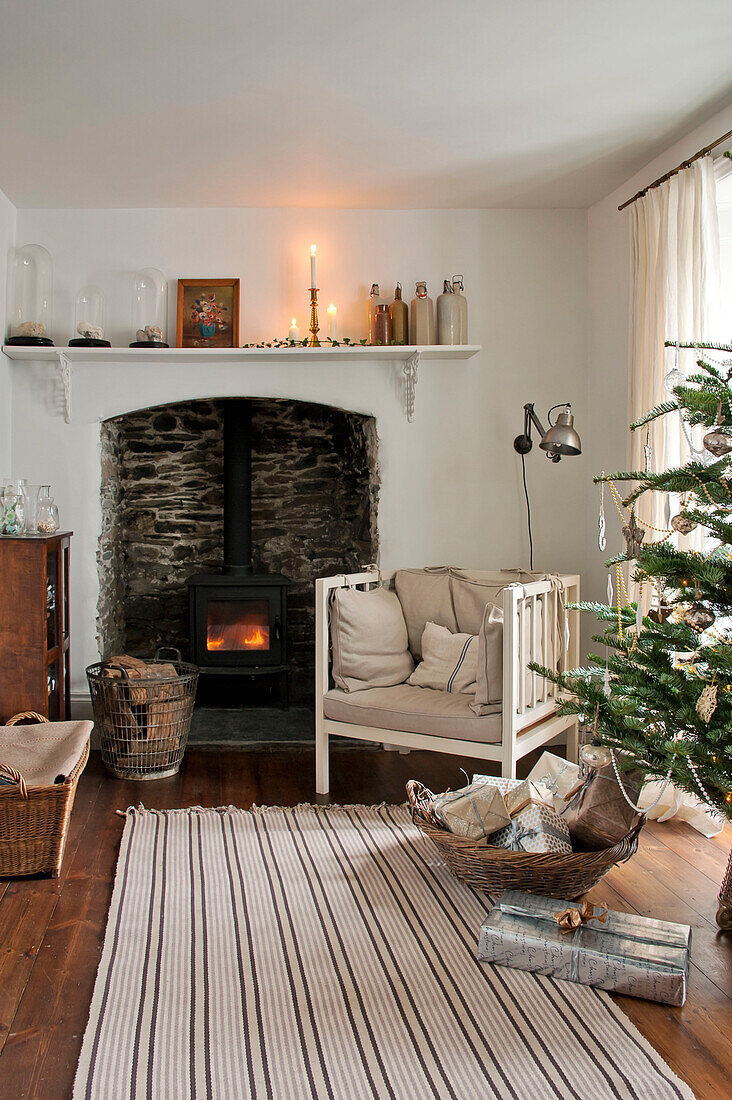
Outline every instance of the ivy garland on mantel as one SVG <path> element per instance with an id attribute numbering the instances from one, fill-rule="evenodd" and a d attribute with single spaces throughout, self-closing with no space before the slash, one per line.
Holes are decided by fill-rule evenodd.
<path id="1" fill-rule="evenodd" d="M 251 343 L 242 345 L 242 349 L 257 350 L 271 348 L 277 349 L 282 348 L 310 348 L 309 338 L 298 341 L 276 339 L 269 342 Z M 376 345 L 369 345 L 367 338 L 356 341 L 344 337 L 341 341 L 328 338 L 321 342 L 320 346 L 312 349 L 316 351 L 324 347 L 341 347 L 354 348 L 374 346 L 384 346 L 403 347 L 408 345 L 397 344 L 393 339 L 388 346 L 379 341 Z"/>

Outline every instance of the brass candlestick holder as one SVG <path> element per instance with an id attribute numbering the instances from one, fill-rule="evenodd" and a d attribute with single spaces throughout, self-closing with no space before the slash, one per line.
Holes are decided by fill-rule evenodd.
<path id="1" fill-rule="evenodd" d="M 310 330 L 311 336 L 307 346 L 310 347 L 320 347 L 321 345 L 317 335 L 319 330 L 317 307 L 318 288 L 311 288 L 310 291 L 311 300 L 310 305 L 311 314 L 310 319 Z"/>

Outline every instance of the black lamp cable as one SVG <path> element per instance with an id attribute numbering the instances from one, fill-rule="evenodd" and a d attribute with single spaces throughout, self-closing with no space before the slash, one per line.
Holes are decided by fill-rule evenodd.
<path id="1" fill-rule="evenodd" d="M 527 486 L 525 460 L 525 455 L 521 453 L 522 469 L 523 485 L 526 503 L 527 513 L 527 521 L 530 552 L 530 571 L 533 571 L 533 543 L 531 517 L 530 500 Z"/>

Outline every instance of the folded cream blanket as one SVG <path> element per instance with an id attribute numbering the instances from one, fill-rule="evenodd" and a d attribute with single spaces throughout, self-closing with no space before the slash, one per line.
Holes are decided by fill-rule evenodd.
<path id="1" fill-rule="evenodd" d="M 89 739 L 93 725 L 92 721 L 71 721 L 30 725 L 0 726 L 0 763 L 7 765 L 19 772 L 29 787 L 54 785 L 59 776 L 67 777 L 78 762 Z"/>

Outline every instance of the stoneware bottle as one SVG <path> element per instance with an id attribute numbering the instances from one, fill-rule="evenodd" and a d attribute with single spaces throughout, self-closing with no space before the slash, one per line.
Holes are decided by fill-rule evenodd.
<path id="1" fill-rule="evenodd" d="M 468 310 L 467 301 L 464 295 L 463 275 L 453 275 L 452 286 L 456 302 L 458 304 L 460 316 L 460 327 L 459 338 L 456 342 L 463 344 L 468 344 Z"/>
<path id="2" fill-rule="evenodd" d="M 416 295 L 410 305 L 410 343 L 414 345 L 429 345 L 434 344 L 434 309 L 432 299 L 428 297 L 426 282 L 416 282 Z"/>
<path id="3" fill-rule="evenodd" d="M 371 289 L 368 306 L 368 322 L 369 344 L 376 344 L 376 319 L 379 305 L 383 304 L 388 305 L 380 295 L 379 284 L 373 283 Z"/>
<path id="4" fill-rule="evenodd" d="M 378 307 L 375 324 L 375 342 L 377 345 L 390 346 L 392 339 L 392 324 L 388 305 L 384 303 L 380 303 Z"/>
<path id="5" fill-rule="evenodd" d="M 392 326 L 392 340 L 397 345 L 407 345 L 409 338 L 409 313 L 408 308 L 402 297 L 402 290 L 401 283 L 398 282 L 395 289 L 394 296 L 394 300 L 390 306 L 389 310 Z"/>
<path id="6" fill-rule="evenodd" d="M 449 280 L 443 280 L 443 292 L 438 296 L 436 304 L 437 336 L 437 343 L 443 345 L 451 345 L 460 343 L 460 317 L 459 306 L 453 293 L 452 286 Z"/>

